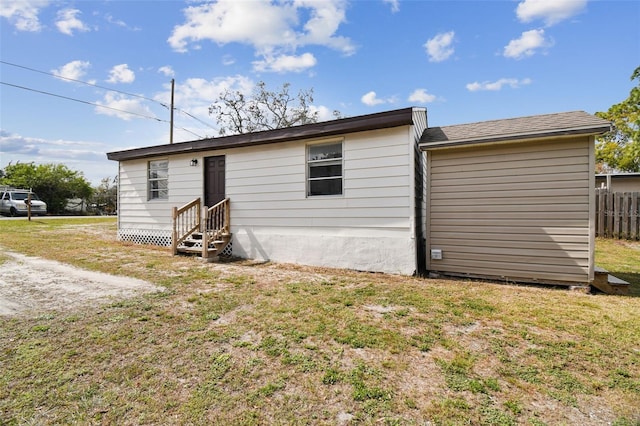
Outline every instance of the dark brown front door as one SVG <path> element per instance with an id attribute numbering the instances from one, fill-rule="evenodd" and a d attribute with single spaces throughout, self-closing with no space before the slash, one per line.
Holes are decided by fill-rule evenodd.
<path id="1" fill-rule="evenodd" d="M 223 200 L 225 197 L 225 155 L 220 156 L 206 157 L 205 162 L 204 178 L 205 180 L 205 205 L 211 207 Z"/>

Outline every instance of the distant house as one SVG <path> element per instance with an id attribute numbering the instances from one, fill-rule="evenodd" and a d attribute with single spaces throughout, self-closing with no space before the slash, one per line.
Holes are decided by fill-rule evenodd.
<path id="1" fill-rule="evenodd" d="M 640 192 L 640 173 L 613 173 L 609 174 L 596 174 L 596 188 L 601 189 L 608 189 L 612 192 Z"/>
<path id="2" fill-rule="evenodd" d="M 282 129 L 111 152 L 108 158 L 119 162 L 118 237 L 123 240 L 170 246 L 184 239 L 176 230 L 176 206 L 190 206 L 199 199 L 205 206 L 224 205 L 225 228 L 210 235 L 212 241 L 227 236 L 233 254 L 241 257 L 349 269 L 404 274 L 431 273 L 497 278 L 502 280 L 571 283 L 588 283 L 593 279 L 594 219 L 593 193 L 594 135 L 609 130 L 610 123 L 581 111 L 443 127 L 428 127 L 426 109 L 408 108 Z"/>

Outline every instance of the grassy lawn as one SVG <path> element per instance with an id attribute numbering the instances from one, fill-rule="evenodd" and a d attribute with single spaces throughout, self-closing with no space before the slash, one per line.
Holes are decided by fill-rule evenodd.
<path id="1" fill-rule="evenodd" d="M 205 264 L 195 258 L 170 256 L 168 250 L 115 242 L 115 219 L 0 221 L 0 246 L 5 249 L 64 262 L 83 268 L 144 279 L 165 287 L 166 291 L 74 310 L 43 312 L 0 318 L 0 424 L 419 424 L 554 425 L 559 424 L 640 425 L 640 297 L 591 295 L 565 290 L 464 281 L 438 280 L 245 261 Z M 598 240 L 596 263 L 640 287 L 640 245 Z M 11 261 L 0 251 L 0 262 Z"/>

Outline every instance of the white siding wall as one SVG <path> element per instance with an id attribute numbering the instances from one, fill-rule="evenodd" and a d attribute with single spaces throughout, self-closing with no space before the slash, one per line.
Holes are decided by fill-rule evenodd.
<path id="1" fill-rule="evenodd" d="M 171 207 L 182 205 L 203 194 L 203 157 L 226 154 L 226 195 L 231 201 L 231 226 L 234 254 L 242 257 L 303 264 L 405 274 L 412 274 L 416 269 L 416 247 L 414 223 L 413 162 L 413 138 L 411 126 L 352 134 L 339 138 L 293 142 L 223 150 L 171 157 L 169 163 L 169 201 L 147 201 L 146 160 L 122 161 L 120 168 L 119 229 L 158 230 L 169 231 L 171 226 Z M 323 142 L 343 141 L 343 196 L 306 197 L 306 145 Z M 189 167 L 191 158 L 198 158 L 198 167 Z"/>
<path id="2" fill-rule="evenodd" d="M 171 225 L 171 207 L 180 206 L 202 195 L 202 166 L 190 167 L 190 161 L 194 156 L 179 155 L 172 158 L 169 162 L 169 200 L 148 200 L 147 185 L 147 175 L 148 159 L 126 161 L 120 163 L 118 199 L 118 232 L 121 239 L 142 243 L 147 243 L 161 245 L 170 245 Z M 150 160 L 164 159 L 167 157 L 158 157 Z"/>
<path id="3" fill-rule="evenodd" d="M 428 152 L 429 172 L 429 186 L 428 249 L 442 249 L 443 260 L 431 260 L 428 252 L 428 268 L 432 271 L 527 280 L 580 282 L 587 283 L 591 275 L 592 237 L 590 227 L 590 202 L 592 166 L 592 138 L 585 137 L 551 141 L 436 150 Z"/>
<path id="4" fill-rule="evenodd" d="M 231 199 L 232 231 L 234 235 L 233 249 L 235 254 L 245 257 L 294 263 L 408 274 L 415 272 L 415 240 L 412 234 L 411 190 L 410 179 L 411 173 L 409 127 L 399 129 L 351 134 L 343 138 L 279 144 L 268 147 L 237 149 L 227 155 L 226 173 L 227 181 L 227 196 Z M 343 175 L 344 192 L 342 196 L 306 197 L 306 144 L 318 142 L 329 142 L 342 139 L 344 163 Z"/>

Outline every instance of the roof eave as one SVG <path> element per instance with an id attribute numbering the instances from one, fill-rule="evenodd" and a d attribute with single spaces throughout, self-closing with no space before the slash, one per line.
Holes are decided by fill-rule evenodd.
<path id="1" fill-rule="evenodd" d="M 539 132 L 518 133 L 501 135 L 495 135 L 479 138 L 473 138 L 432 142 L 424 142 L 419 144 L 421 150 L 425 151 L 429 150 L 459 146 L 508 142 L 519 142 L 537 139 L 545 139 L 561 137 L 566 137 L 582 135 L 597 135 L 605 133 L 611 130 L 611 125 L 600 125 L 598 126 L 590 126 L 559 129 L 551 131 L 547 130 Z"/>
<path id="2" fill-rule="evenodd" d="M 146 147 L 107 153 L 107 159 L 117 161 L 122 161 L 170 155 L 261 145 L 285 142 L 297 140 L 304 140 L 336 136 L 343 134 L 397 127 L 413 124 L 413 107 L 391 111 L 317 123 L 280 129 L 215 138 Z"/>

